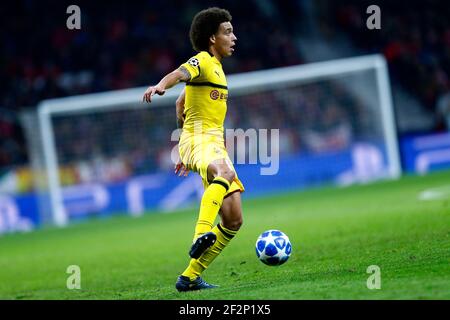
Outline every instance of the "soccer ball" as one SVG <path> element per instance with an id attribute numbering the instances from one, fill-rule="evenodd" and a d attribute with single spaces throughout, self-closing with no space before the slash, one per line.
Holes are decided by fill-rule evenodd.
<path id="1" fill-rule="evenodd" d="M 270 266 L 277 266 L 285 263 L 288 259 L 292 251 L 292 247 L 289 239 L 287 235 L 282 232 L 278 230 L 269 230 L 262 233 L 258 238 L 256 242 L 256 254 L 260 261 Z"/>

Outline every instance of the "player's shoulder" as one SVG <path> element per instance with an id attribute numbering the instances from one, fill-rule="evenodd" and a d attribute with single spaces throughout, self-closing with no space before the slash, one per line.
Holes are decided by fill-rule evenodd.
<path id="1" fill-rule="evenodd" d="M 211 54 L 209 52 L 205 51 L 202 51 L 196 54 L 198 55 L 194 56 L 200 58 L 198 59 L 207 60 L 211 60 Z"/>
<path id="2" fill-rule="evenodd" d="M 209 64 L 211 60 L 211 57 L 209 53 L 205 51 L 202 51 L 193 56 L 188 60 L 188 63 L 196 67 L 197 66 L 202 65 Z"/>

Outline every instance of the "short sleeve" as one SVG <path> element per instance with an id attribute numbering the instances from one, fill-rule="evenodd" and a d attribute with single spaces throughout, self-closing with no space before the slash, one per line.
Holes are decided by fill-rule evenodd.
<path id="1" fill-rule="evenodd" d="M 200 76 L 201 70 L 201 65 L 200 67 L 201 61 L 201 59 L 199 55 L 195 55 L 197 56 L 192 57 L 186 62 L 181 65 L 183 67 L 190 73 L 191 79 L 192 80 Z"/>

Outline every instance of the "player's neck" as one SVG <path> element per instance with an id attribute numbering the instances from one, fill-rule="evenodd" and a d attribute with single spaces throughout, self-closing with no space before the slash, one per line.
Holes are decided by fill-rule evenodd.
<path id="1" fill-rule="evenodd" d="M 221 62 L 222 58 L 222 57 L 218 52 L 213 46 L 210 46 L 208 51 L 211 55 L 215 56 L 218 61 Z"/>

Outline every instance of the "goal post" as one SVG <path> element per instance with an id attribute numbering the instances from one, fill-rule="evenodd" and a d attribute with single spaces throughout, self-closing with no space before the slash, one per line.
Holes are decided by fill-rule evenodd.
<path id="1" fill-rule="evenodd" d="M 231 75 L 227 76 L 229 90 L 228 113 L 232 120 L 226 120 L 226 126 L 243 128 L 254 127 L 270 129 L 274 125 L 282 134 L 285 127 L 288 133 L 281 144 L 290 146 L 279 151 L 288 155 L 302 153 L 313 155 L 322 153 L 331 154 L 347 141 L 369 141 L 380 148 L 381 170 L 375 178 L 398 178 L 401 173 L 395 121 L 386 61 L 382 55 L 370 55 Z M 98 183 L 106 176 L 109 184 L 159 168 L 154 174 L 168 169 L 167 152 L 167 139 L 175 126 L 175 101 L 182 89 L 182 85 L 177 85 L 162 96 L 155 96 L 150 105 L 141 102 L 145 87 L 68 97 L 42 101 L 37 108 L 37 117 L 43 168 L 46 181 L 44 193 L 49 203 L 50 214 L 55 225 L 63 226 L 69 223 L 68 202 L 64 200 L 64 187 L 77 183 Z M 340 174 L 340 181 L 358 182 L 353 173 Z M 63 176 L 75 163 L 78 171 L 64 181 Z M 110 201 L 112 196 L 98 194 L 99 204 L 106 197 Z M 345 125 L 333 124 L 333 119 L 338 119 Z M 105 165 L 116 166 L 105 173 Z M 328 131 L 327 142 L 323 140 Z"/>
<path id="2" fill-rule="evenodd" d="M 55 134 L 51 118 L 60 115 L 77 115 L 85 113 L 108 112 L 124 108 L 160 108 L 174 103 L 181 91 L 181 87 L 179 86 L 168 91 L 163 95 L 153 100 L 151 106 L 139 103 L 146 88 L 137 88 L 101 93 L 90 94 L 79 96 L 46 100 L 40 103 L 38 107 L 38 117 L 41 139 L 41 143 L 43 150 L 43 157 L 44 171 L 46 175 L 48 191 L 48 200 L 54 224 L 58 226 L 65 226 L 68 222 L 68 216 L 64 206 L 55 139 Z"/>

